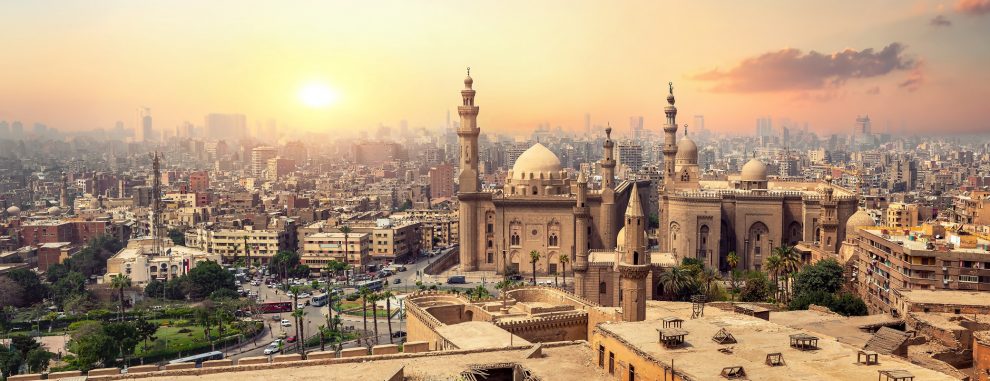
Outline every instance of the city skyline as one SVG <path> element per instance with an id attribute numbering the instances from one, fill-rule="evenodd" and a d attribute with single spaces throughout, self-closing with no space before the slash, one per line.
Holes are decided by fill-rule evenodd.
<path id="1" fill-rule="evenodd" d="M 647 131 L 660 132 L 667 82 L 673 82 L 685 115 L 705 115 L 706 128 L 725 133 L 752 135 L 757 118 L 769 116 L 805 123 L 818 133 L 852 133 L 857 115 L 870 115 L 878 132 L 937 133 L 977 133 L 987 131 L 980 106 L 990 93 L 990 76 L 980 66 L 990 55 L 980 37 L 990 32 L 990 2 L 982 0 L 887 3 L 788 4 L 774 7 L 733 4 L 688 4 L 632 2 L 609 6 L 591 2 L 524 2 L 440 3 L 436 8 L 401 2 L 298 4 L 274 7 L 259 3 L 155 4 L 60 2 L 57 8 L 43 2 L 6 5 L 0 22 L 22 36 L 0 42 L 9 58 L 0 63 L 0 80 L 7 90 L 0 95 L 0 120 L 42 123 L 65 132 L 113 127 L 118 120 L 135 129 L 134 109 L 150 107 L 156 129 L 173 129 L 187 120 L 199 126 L 208 113 L 240 113 L 248 116 L 248 128 L 272 118 L 290 130 L 334 134 L 404 119 L 412 126 L 438 127 L 458 102 L 457 93 L 447 90 L 458 83 L 469 65 L 479 90 L 479 124 L 488 132 L 520 135 L 543 123 L 583 133 L 588 113 L 594 126 L 609 123 L 623 130 L 629 117 L 643 115 Z M 314 86 L 327 102 L 299 99 Z"/>

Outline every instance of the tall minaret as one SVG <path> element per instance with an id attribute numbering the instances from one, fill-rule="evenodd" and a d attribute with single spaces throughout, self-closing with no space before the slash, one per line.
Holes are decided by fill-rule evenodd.
<path id="1" fill-rule="evenodd" d="M 479 229 L 478 222 L 479 194 L 480 186 L 478 167 L 478 138 L 480 131 L 477 125 L 477 118 L 479 107 L 474 104 L 475 92 L 472 88 L 473 80 L 470 75 L 470 68 L 467 68 L 467 76 L 464 80 L 465 89 L 461 90 L 462 105 L 458 106 L 458 112 L 461 118 L 461 122 L 457 132 L 460 144 L 459 175 L 459 196 L 460 262 L 462 271 L 477 271 L 477 262 L 480 242 L 478 234 Z"/>
<path id="2" fill-rule="evenodd" d="M 59 203 L 60 208 L 62 208 L 63 212 L 67 211 L 69 207 L 69 204 L 67 190 L 67 176 L 63 171 L 61 178 L 60 190 Z"/>
<path id="3" fill-rule="evenodd" d="M 602 198 L 600 224 L 602 237 L 601 238 L 605 248 L 610 250 L 615 248 L 615 241 L 617 232 L 614 209 L 615 205 L 614 195 L 615 181 L 614 171 L 616 164 L 613 151 L 614 143 L 610 137 L 612 129 L 609 126 L 606 130 L 606 139 L 603 145 L 604 151 L 604 157 L 600 163 L 603 180 L 602 181 L 601 200 Z"/>
<path id="4" fill-rule="evenodd" d="M 646 221 L 643 213 L 639 195 L 638 186 L 634 184 L 625 214 L 624 243 L 617 266 L 619 271 L 622 313 L 623 321 L 641 321 L 645 320 L 646 278 L 649 273 L 649 260 L 645 242 Z"/>
<path id="5" fill-rule="evenodd" d="M 668 105 L 664 109 L 666 116 L 666 122 L 663 128 L 665 134 L 664 145 L 662 150 L 664 157 L 664 184 L 667 185 L 673 181 L 675 174 L 675 159 L 677 151 L 676 138 L 677 127 L 676 120 L 677 109 L 674 105 L 675 101 L 673 90 L 672 82 L 669 82 L 669 94 L 667 98 Z"/>
<path id="6" fill-rule="evenodd" d="M 582 297 L 589 298 L 585 285 L 585 278 L 588 267 L 588 218 L 590 217 L 589 208 L 587 205 L 587 178 L 584 172 L 580 172 L 577 179 L 577 187 L 576 204 L 573 210 L 575 221 L 575 259 L 573 267 L 574 283 L 575 287 L 574 290 L 575 294 Z"/>

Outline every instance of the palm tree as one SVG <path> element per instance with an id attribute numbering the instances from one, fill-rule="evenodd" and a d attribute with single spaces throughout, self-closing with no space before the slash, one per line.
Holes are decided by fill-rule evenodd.
<path id="1" fill-rule="evenodd" d="M 486 287 L 482 285 L 478 285 L 478 286 L 468 292 L 468 296 L 473 299 L 478 300 L 483 299 L 491 295 Z"/>
<path id="2" fill-rule="evenodd" d="M 503 309 L 507 308 L 507 290 L 512 287 L 516 283 L 513 281 L 508 279 L 504 279 L 497 283 L 495 287 L 500 291 L 500 296 L 502 300 Z"/>
<path id="3" fill-rule="evenodd" d="M 559 257 L 559 262 L 561 263 L 562 269 L 562 287 L 566 287 L 566 266 L 569 261 L 569 255 L 565 254 L 561 254 Z"/>
<path id="4" fill-rule="evenodd" d="M 782 245 L 778 248 L 783 262 L 782 270 L 783 269 L 785 276 L 784 282 L 785 280 L 784 296 L 789 302 L 790 294 L 790 281 L 801 266 L 802 262 L 800 253 L 792 246 Z"/>
<path id="5" fill-rule="evenodd" d="M 305 336 L 303 324 L 301 324 L 304 320 L 306 313 L 304 309 L 297 309 L 291 313 L 297 323 L 297 338 L 296 343 L 298 349 L 300 353 L 303 353 L 305 349 Z"/>
<path id="6" fill-rule="evenodd" d="M 700 281 L 705 284 L 705 292 L 706 296 L 711 297 L 711 287 L 712 283 L 721 280 L 719 273 L 713 268 L 705 268 L 699 275 Z"/>
<path id="7" fill-rule="evenodd" d="M 542 256 L 540 252 L 534 250 L 530 252 L 530 256 L 532 267 L 533 272 L 532 273 L 532 279 L 533 285 L 536 285 L 536 265 Z"/>
<path id="8" fill-rule="evenodd" d="M 353 231 L 348 225 L 344 225 L 339 228 L 340 232 L 344 234 L 344 240 L 343 244 L 344 248 L 344 264 L 349 260 L 349 234 Z M 349 278 L 348 283 L 349 285 Z"/>
<path id="9" fill-rule="evenodd" d="M 367 327 L 367 307 L 368 299 L 373 292 L 365 286 L 359 287 L 358 293 L 362 300 L 362 310 L 363 326 L 363 330 L 365 334 L 368 332 Z"/>
<path id="10" fill-rule="evenodd" d="M 381 300 L 382 297 L 380 293 L 376 292 L 372 292 L 369 296 L 368 301 L 372 306 L 373 327 L 375 339 L 375 345 L 379 344 L 379 335 L 377 317 L 377 302 Z"/>
<path id="11" fill-rule="evenodd" d="M 112 288 L 117 289 L 119 298 L 120 305 L 119 318 L 123 319 L 122 316 L 124 309 L 124 297 L 123 292 L 124 288 L 128 288 L 131 287 L 131 279 L 126 275 L 120 274 L 111 276 L 111 284 Z"/>
<path id="12" fill-rule="evenodd" d="M 246 234 L 243 238 L 243 244 L 244 254 L 247 259 L 246 263 L 249 268 L 252 264 L 250 253 L 247 240 L 248 240 Z"/>
<path id="13" fill-rule="evenodd" d="M 292 306 L 293 310 L 293 317 L 296 317 L 296 311 L 299 311 L 298 304 L 298 296 L 301 291 L 300 286 L 292 286 L 290 289 L 293 295 L 293 302 Z M 300 339 L 300 326 L 298 318 L 294 320 L 296 325 L 295 329 L 297 340 Z"/>
<path id="14" fill-rule="evenodd" d="M 775 253 L 767 258 L 766 266 L 766 270 L 772 274 L 774 287 L 775 297 L 779 302 L 781 299 L 780 295 L 779 274 L 783 266 L 783 258 Z M 776 252 L 776 248 L 774 251 Z"/>
<path id="15" fill-rule="evenodd" d="M 736 268 L 739 262 L 739 257 L 734 251 L 730 251 L 727 256 L 727 262 L 730 268 L 731 281 L 732 293 L 732 301 L 734 301 L 736 293 L 738 292 L 738 272 Z"/>
<path id="16" fill-rule="evenodd" d="M 686 286 L 688 285 L 690 278 L 687 272 L 679 266 L 675 266 L 666 271 L 661 273 L 659 281 L 663 288 L 666 294 L 674 299 L 679 292 Z"/>
<path id="17" fill-rule="evenodd" d="M 386 316 L 389 334 L 390 345 L 393 341 L 393 336 L 392 338 L 393 333 L 391 323 L 391 319 L 392 315 L 391 310 L 391 299 L 395 296 L 390 290 L 386 289 L 381 293 L 381 297 L 386 301 Z"/>

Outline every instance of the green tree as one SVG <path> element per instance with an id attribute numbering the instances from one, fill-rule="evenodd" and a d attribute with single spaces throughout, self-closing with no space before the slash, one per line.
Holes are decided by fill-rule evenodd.
<path id="1" fill-rule="evenodd" d="M 19 307 L 24 305 L 25 289 L 19 284 L 13 280 L 5 276 L 0 276 L 0 308 L 13 307 Z"/>
<path id="2" fill-rule="evenodd" d="M 770 273 L 772 277 L 773 281 L 773 288 L 775 296 L 774 297 L 779 301 L 782 299 L 779 296 L 779 275 L 783 265 L 783 260 L 778 254 L 774 254 L 767 258 L 765 266 L 766 271 Z"/>
<path id="3" fill-rule="evenodd" d="M 379 334 L 377 317 L 377 304 L 381 299 L 381 294 L 376 292 L 372 292 L 369 296 L 368 302 L 372 305 L 373 328 L 375 339 L 375 345 L 379 344 Z"/>
<path id="4" fill-rule="evenodd" d="M 111 288 L 118 290 L 119 308 L 119 316 L 122 318 L 125 306 L 124 293 L 124 288 L 130 288 L 132 283 L 130 277 L 122 274 L 116 274 L 111 277 Z"/>
<path id="5" fill-rule="evenodd" d="M 145 286 L 144 293 L 145 296 L 151 298 L 163 298 L 165 291 L 165 283 L 160 281 L 156 279 L 153 279 Z"/>
<path id="6" fill-rule="evenodd" d="M 74 366 L 81 370 L 86 371 L 96 368 L 101 364 L 105 366 L 113 366 L 119 350 L 113 338 L 109 337 L 104 330 L 103 323 L 93 321 L 82 323 L 73 333 L 67 349 L 75 355 L 72 361 Z"/>
<path id="7" fill-rule="evenodd" d="M 804 267 L 794 277 L 793 291 L 795 295 L 818 290 L 833 294 L 839 291 L 844 283 L 843 270 L 842 266 L 834 259 L 826 259 Z"/>
<path id="8" fill-rule="evenodd" d="M 660 274 L 659 278 L 659 282 L 663 289 L 665 294 L 672 300 L 676 300 L 678 297 L 688 285 L 691 279 L 689 272 L 680 266 L 674 266 Z"/>
<path id="9" fill-rule="evenodd" d="M 530 253 L 530 260 L 532 267 L 532 284 L 535 285 L 537 284 L 536 277 L 536 265 L 542 256 L 540 252 L 533 249 Z"/>
<path id="10" fill-rule="evenodd" d="M 699 283 L 700 283 L 705 285 L 705 295 L 710 298 L 713 296 L 712 289 L 712 284 L 722 279 L 717 271 L 713 268 L 705 268 L 698 276 Z"/>
<path id="11" fill-rule="evenodd" d="M 813 291 L 796 294 L 791 300 L 788 306 L 789 309 L 794 310 L 806 310 L 812 304 L 828 308 L 831 308 L 834 302 L 834 295 L 824 290 L 813 290 Z"/>
<path id="12" fill-rule="evenodd" d="M 766 302 L 770 296 L 771 292 L 771 287 L 770 282 L 765 273 L 757 271 L 752 271 L 747 274 L 744 285 L 741 291 L 740 300 L 748 302 Z"/>
<path id="13" fill-rule="evenodd" d="M 236 290 L 234 275 L 222 267 L 218 263 L 211 261 L 205 261 L 199 263 L 184 276 L 187 296 L 193 299 L 203 299 L 219 289 L 225 289 Z"/>
<path id="14" fill-rule="evenodd" d="M 390 344 L 394 343 L 393 338 L 393 334 L 391 322 L 392 317 L 391 300 L 395 296 L 390 290 L 386 289 L 381 293 L 382 300 L 383 298 L 386 303 L 386 316 L 388 328 Z"/>
<path id="15" fill-rule="evenodd" d="M 305 339 L 304 324 L 303 324 L 306 313 L 304 309 L 297 309 L 293 311 L 292 315 L 297 323 L 297 340 L 296 342 L 299 353 L 303 353 L 305 350 Z"/>
<path id="16" fill-rule="evenodd" d="M 185 236 L 183 231 L 179 229 L 173 228 L 168 230 L 168 235 L 172 242 L 176 245 L 185 246 Z"/>
<path id="17" fill-rule="evenodd" d="M 65 302 L 77 295 L 86 294 L 86 279 L 81 273 L 74 271 L 70 271 L 68 274 L 57 281 L 51 286 L 51 294 L 53 301 L 57 305 L 64 308 Z"/>
<path id="18" fill-rule="evenodd" d="M 56 263 L 49 266 L 45 273 L 46 280 L 50 283 L 54 283 L 68 274 L 70 270 L 68 266 L 60 263 Z"/>
<path id="19" fill-rule="evenodd" d="M 735 297 L 739 292 L 738 284 L 739 286 L 739 275 L 737 267 L 739 263 L 739 257 L 734 251 L 730 251 L 727 256 L 727 263 L 730 269 L 730 284 L 732 291 L 732 301 L 735 301 Z"/>
<path id="20" fill-rule="evenodd" d="M 182 300 L 186 299 L 185 292 L 187 280 L 185 277 L 178 277 L 169 280 L 165 283 L 164 287 L 165 297 L 171 300 Z"/>
<path id="21" fill-rule="evenodd" d="M 834 301 L 834 302 L 829 308 L 833 311 L 844 316 L 863 316 L 868 315 L 868 309 L 864 301 L 858 296 L 848 293 L 841 293 Z"/>
<path id="22" fill-rule="evenodd" d="M 40 373 L 46 370 L 49 366 L 51 360 L 54 356 L 54 354 L 46 350 L 39 348 L 27 352 L 26 363 L 27 363 L 29 372 L 34 373 Z"/>
<path id="23" fill-rule="evenodd" d="M 368 300 L 372 292 L 367 286 L 363 286 L 358 289 L 358 293 L 362 301 L 362 308 L 363 330 L 365 335 L 368 332 L 367 327 L 367 308 Z"/>
<path id="24" fill-rule="evenodd" d="M 41 281 L 39 275 L 28 269 L 17 269 L 7 273 L 6 277 L 18 284 L 24 291 L 21 300 L 21 304 L 15 307 L 23 307 L 35 304 L 41 301 L 47 293 L 47 289 Z"/>
<path id="25" fill-rule="evenodd" d="M 559 262 L 561 263 L 562 269 L 562 286 L 566 288 L 566 268 L 567 264 L 569 261 L 569 255 L 565 254 L 561 254 L 559 257 Z"/>
<path id="26" fill-rule="evenodd" d="M 783 245 L 778 248 L 778 255 L 781 255 L 783 261 L 782 266 L 782 270 L 784 273 L 784 292 L 783 296 L 785 301 L 789 301 L 792 294 L 793 278 L 800 268 L 803 262 L 802 261 L 801 254 L 792 246 Z"/>

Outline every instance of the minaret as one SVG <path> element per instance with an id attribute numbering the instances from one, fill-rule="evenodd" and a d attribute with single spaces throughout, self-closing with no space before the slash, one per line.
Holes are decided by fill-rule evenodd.
<path id="1" fill-rule="evenodd" d="M 163 250 L 163 246 L 161 241 L 163 234 L 161 203 L 161 181 L 160 158 L 156 150 L 153 155 L 153 161 L 152 197 L 151 224 L 150 229 L 153 241 L 153 253 L 157 256 L 161 255 Z"/>
<path id="2" fill-rule="evenodd" d="M 638 186 L 634 184 L 625 215 L 624 239 L 623 252 L 619 253 L 620 257 L 617 265 L 620 276 L 620 284 L 622 315 L 623 321 L 641 321 L 645 320 L 646 278 L 649 273 L 649 260 L 645 244 L 645 235 L 646 223 L 639 195 Z"/>
<path id="3" fill-rule="evenodd" d="M 604 151 L 604 158 L 600 161 L 600 165 L 602 174 L 601 207 L 601 213 L 600 224 L 603 244 L 606 249 L 611 249 L 615 248 L 615 236 L 617 232 L 615 227 L 614 202 L 614 196 L 615 180 L 614 171 L 616 164 L 614 157 L 614 142 L 609 138 L 612 130 L 610 126 L 605 129 L 606 135 L 606 139 L 603 145 Z"/>
<path id="4" fill-rule="evenodd" d="M 821 209 L 822 216 L 820 216 L 821 235 L 819 243 L 824 250 L 834 254 L 838 252 L 838 228 L 839 222 L 837 214 L 838 203 L 834 198 L 834 190 L 831 176 L 825 176 L 826 186 L 824 189 L 825 196 L 821 204 Z"/>
<path id="5" fill-rule="evenodd" d="M 473 80 L 470 76 L 470 68 L 467 68 L 467 76 L 464 80 L 465 88 L 461 91 L 462 105 L 458 106 L 458 112 L 461 118 L 461 122 L 457 133 L 459 137 L 460 151 L 459 168 L 459 190 L 458 194 L 459 206 L 460 252 L 461 271 L 477 271 L 477 261 L 480 242 L 478 234 L 478 215 L 480 183 L 478 169 L 478 138 L 480 131 L 477 125 L 477 118 L 479 107 L 474 104 L 475 92 L 472 88 Z"/>
<path id="6" fill-rule="evenodd" d="M 677 108 L 674 106 L 675 100 L 673 93 L 673 89 L 672 82 L 669 82 L 669 94 L 667 98 L 668 105 L 664 109 L 666 116 L 666 122 L 663 128 L 665 134 L 664 145 L 662 150 L 664 157 L 664 185 L 672 183 L 675 175 L 675 163 L 677 150 L 676 139 L 677 126 L 676 121 Z"/>
<path id="7" fill-rule="evenodd" d="M 575 286 L 574 291 L 575 295 L 587 298 L 590 296 L 587 291 L 585 285 L 585 278 L 588 267 L 588 219 L 590 216 L 589 209 L 587 205 L 587 178 L 584 172 L 580 172 L 577 179 L 577 187 L 576 204 L 573 210 L 575 221 L 575 259 L 573 267 L 574 283 Z"/>
<path id="8" fill-rule="evenodd" d="M 63 172 L 61 177 L 60 192 L 59 201 L 59 205 L 63 212 L 68 210 L 69 206 L 67 191 L 67 175 Z"/>

